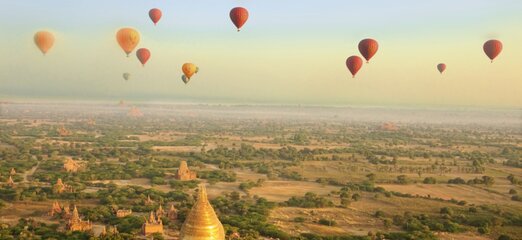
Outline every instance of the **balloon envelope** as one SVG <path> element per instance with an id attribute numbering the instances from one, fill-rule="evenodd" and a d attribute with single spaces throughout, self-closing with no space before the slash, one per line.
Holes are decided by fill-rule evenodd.
<path id="1" fill-rule="evenodd" d="M 346 61 L 346 65 L 352 75 L 352 77 L 356 77 L 355 76 L 360 69 L 361 69 L 363 62 L 361 58 L 357 56 L 350 56 Z"/>
<path id="2" fill-rule="evenodd" d="M 158 23 L 162 16 L 162 14 L 161 10 L 157 8 L 154 8 L 149 11 L 149 16 L 151 20 L 152 20 L 155 25 Z"/>
<path id="3" fill-rule="evenodd" d="M 491 62 L 501 53 L 503 46 L 502 42 L 501 41 L 492 39 L 494 40 L 490 40 L 484 43 L 483 48 L 484 51 L 486 55 L 490 58 Z"/>
<path id="4" fill-rule="evenodd" d="M 195 65 L 191 63 L 186 63 L 182 66 L 182 70 L 186 77 L 189 79 L 195 74 L 197 68 L 196 65 Z"/>
<path id="5" fill-rule="evenodd" d="M 438 64 L 437 67 L 438 71 L 442 74 L 446 69 L 446 64 L 442 63 Z"/>
<path id="6" fill-rule="evenodd" d="M 123 77 L 125 80 L 129 80 L 130 78 L 130 73 L 123 73 Z"/>
<path id="7" fill-rule="evenodd" d="M 36 45 L 44 55 L 53 47 L 55 39 L 52 33 L 45 31 L 38 31 L 34 36 L 34 41 Z"/>
<path id="8" fill-rule="evenodd" d="M 249 14 L 247 9 L 240 7 L 236 7 L 231 10 L 229 15 L 233 23 L 239 31 L 246 22 L 248 20 Z"/>
<path id="9" fill-rule="evenodd" d="M 365 39 L 361 40 L 358 46 L 360 52 L 363 57 L 369 62 L 370 59 L 375 55 L 378 50 L 378 43 L 376 40 L 367 38 L 369 39 Z"/>
<path id="10" fill-rule="evenodd" d="M 129 56 L 129 55 L 136 47 L 139 43 L 140 41 L 140 37 L 139 33 L 135 30 L 131 28 L 122 28 L 117 32 L 116 37 L 118 43 L 124 52 Z"/>
<path id="11" fill-rule="evenodd" d="M 186 85 L 190 80 L 191 79 L 189 79 L 184 75 L 183 74 L 181 78 L 182 80 Z"/>
<path id="12" fill-rule="evenodd" d="M 142 64 L 144 66 L 150 58 L 151 54 L 149 50 L 145 48 L 141 48 L 137 50 L 136 55 L 139 60 Z"/>

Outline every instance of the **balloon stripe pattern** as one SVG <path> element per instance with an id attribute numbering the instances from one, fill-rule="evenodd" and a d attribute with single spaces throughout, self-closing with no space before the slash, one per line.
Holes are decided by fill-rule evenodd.
<path id="1" fill-rule="evenodd" d="M 140 41 L 140 37 L 139 33 L 135 30 L 131 28 L 123 28 L 118 31 L 116 36 L 117 40 L 118 43 L 124 52 L 129 56 L 132 51 L 136 48 Z"/>

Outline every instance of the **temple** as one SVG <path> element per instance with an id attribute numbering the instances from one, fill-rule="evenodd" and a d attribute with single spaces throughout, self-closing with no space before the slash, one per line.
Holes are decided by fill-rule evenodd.
<path id="1" fill-rule="evenodd" d="M 174 208 L 174 204 L 171 204 L 170 208 L 167 214 L 168 219 L 172 221 L 178 220 L 177 219 L 177 211 L 175 207 Z"/>
<path id="2" fill-rule="evenodd" d="M 191 180 L 196 179 L 196 173 L 190 170 L 189 169 L 186 161 L 181 161 L 180 166 L 177 172 L 176 173 L 175 178 L 178 180 Z"/>
<path id="3" fill-rule="evenodd" d="M 51 209 L 48 214 L 48 215 L 52 217 L 58 214 L 61 214 L 62 212 L 62 208 L 58 202 L 56 201 L 55 200 L 51 208 Z"/>
<path id="4" fill-rule="evenodd" d="M 393 123 L 387 122 L 381 125 L 381 129 L 385 131 L 397 131 L 399 128 Z"/>
<path id="5" fill-rule="evenodd" d="M 57 130 L 57 134 L 58 132 L 59 136 L 69 136 L 71 134 L 69 130 L 67 130 L 63 125 L 58 129 Z"/>
<path id="6" fill-rule="evenodd" d="M 83 232 L 92 230 L 92 223 L 89 221 L 84 221 L 80 219 L 78 211 L 75 205 L 74 208 L 74 209 L 71 217 L 68 222 L 66 226 L 66 229 L 69 231 L 83 231 Z"/>
<path id="7" fill-rule="evenodd" d="M 14 187 L 15 185 L 15 184 L 11 176 L 9 176 L 8 180 L 6 182 L 7 185 L 11 187 Z"/>
<path id="8" fill-rule="evenodd" d="M 116 216 L 119 218 L 123 218 L 132 214 L 132 209 L 118 209 L 116 212 Z"/>
<path id="9" fill-rule="evenodd" d="M 75 161 L 69 158 L 69 159 L 66 160 L 63 165 L 63 169 L 67 172 L 69 172 L 74 173 L 79 171 L 81 167 L 81 165 Z"/>
<path id="10" fill-rule="evenodd" d="M 160 204 L 158 209 L 156 211 L 156 215 L 158 219 L 164 216 L 165 215 L 165 211 L 163 209 L 162 205 Z"/>
<path id="11" fill-rule="evenodd" d="M 147 195 L 147 199 L 144 201 L 145 205 L 149 205 L 149 206 L 154 204 L 154 202 L 150 197 L 150 195 Z"/>
<path id="12" fill-rule="evenodd" d="M 73 190 L 72 186 L 65 184 L 62 181 L 60 177 L 55 184 L 53 186 L 53 190 L 52 188 L 53 193 L 58 194 L 60 194 L 66 192 L 73 192 Z"/>
<path id="13" fill-rule="evenodd" d="M 151 211 L 148 219 L 146 218 L 144 218 L 145 220 L 144 224 L 142 226 L 142 234 L 146 236 L 151 234 L 158 233 L 163 234 L 163 224 L 161 219 L 154 214 L 155 213 Z"/>
<path id="14" fill-rule="evenodd" d="M 199 190 L 198 198 L 196 203 L 195 203 L 182 226 L 180 233 L 180 240 L 225 240 L 225 234 L 223 226 L 217 217 L 215 212 L 208 200 L 206 190 L 204 186 L 201 186 Z"/>

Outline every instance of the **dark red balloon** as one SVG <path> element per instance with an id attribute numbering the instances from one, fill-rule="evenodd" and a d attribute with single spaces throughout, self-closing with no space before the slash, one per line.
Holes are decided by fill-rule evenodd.
<path id="1" fill-rule="evenodd" d="M 142 64 L 144 66 L 150 58 L 151 54 L 149 50 L 145 48 L 141 48 L 137 50 L 136 55 L 139 60 Z"/>
<path id="2" fill-rule="evenodd" d="M 151 20 L 152 20 L 155 25 L 158 23 L 162 16 L 162 13 L 160 9 L 154 8 L 149 11 L 149 16 Z"/>
<path id="3" fill-rule="evenodd" d="M 442 74 L 446 69 L 446 64 L 442 63 L 438 64 L 437 67 L 438 71 Z"/>
<path id="4" fill-rule="evenodd" d="M 360 57 L 356 56 L 350 56 L 346 61 L 346 65 L 347 67 L 351 73 L 353 78 L 354 78 L 357 73 L 361 68 L 363 64 L 363 60 Z"/>
<path id="5" fill-rule="evenodd" d="M 358 47 L 361 54 L 367 61 L 367 64 L 371 58 L 375 55 L 378 50 L 379 46 L 377 41 L 373 39 L 364 39 L 359 43 Z"/>
<path id="6" fill-rule="evenodd" d="M 485 42 L 483 46 L 483 49 L 485 53 L 491 60 L 491 63 L 501 52 L 503 47 L 502 42 L 501 42 L 498 40 L 490 40 L 486 42 Z"/>
<path id="7" fill-rule="evenodd" d="M 246 22 L 248 20 L 249 14 L 247 9 L 240 7 L 235 7 L 237 8 L 233 8 L 230 12 L 230 17 L 235 26 L 237 27 L 238 31 L 239 32 L 241 28 Z"/>

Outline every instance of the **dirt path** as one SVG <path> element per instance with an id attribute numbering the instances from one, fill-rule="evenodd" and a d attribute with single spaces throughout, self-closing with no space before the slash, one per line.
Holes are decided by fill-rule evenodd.
<path id="1" fill-rule="evenodd" d="M 38 162 L 37 165 L 32 168 L 28 171 L 24 172 L 22 176 L 23 176 L 23 181 L 21 181 L 25 183 L 29 182 L 28 178 L 33 176 L 32 175 L 36 172 L 36 171 L 38 168 L 40 164 L 40 162 Z"/>

